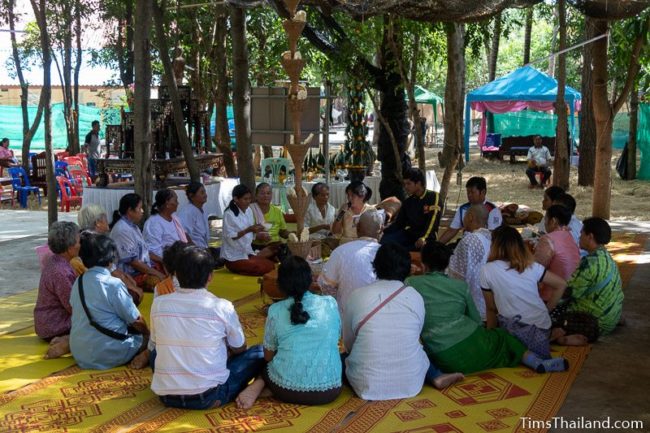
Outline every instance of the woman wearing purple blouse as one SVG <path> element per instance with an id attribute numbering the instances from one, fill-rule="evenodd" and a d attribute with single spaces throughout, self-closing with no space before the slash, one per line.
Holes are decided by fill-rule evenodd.
<path id="1" fill-rule="evenodd" d="M 34 311 L 34 320 L 36 335 L 50 343 L 45 359 L 55 358 L 69 352 L 69 338 L 72 310 L 70 304 L 70 295 L 72 286 L 76 278 L 76 274 L 69 261 L 78 255 L 80 246 L 79 227 L 73 222 L 55 222 L 51 227 L 48 234 L 48 246 L 53 254 L 47 258 L 41 275 L 36 304 Z"/>

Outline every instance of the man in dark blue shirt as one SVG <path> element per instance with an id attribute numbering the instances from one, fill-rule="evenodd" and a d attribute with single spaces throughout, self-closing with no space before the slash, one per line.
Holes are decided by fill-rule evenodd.
<path id="1" fill-rule="evenodd" d="M 412 251 L 419 251 L 426 242 L 436 240 L 441 213 L 441 205 L 438 193 L 426 189 L 426 181 L 424 173 L 419 168 L 412 168 L 404 171 L 404 187 L 408 197 L 403 203 L 395 221 L 384 230 L 384 235 L 381 240 L 381 244 L 397 243 Z"/>

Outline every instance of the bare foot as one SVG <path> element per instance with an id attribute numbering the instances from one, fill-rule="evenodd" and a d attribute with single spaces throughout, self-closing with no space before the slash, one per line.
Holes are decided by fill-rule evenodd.
<path id="1" fill-rule="evenodd" d="M 433 381 L 433 386 L 438 389 L 443 389 L 451 385 L 464 379 L 464 375 L 461 373 L 451 373 L 449 374 L 443 374 L 437 377 Z"/>
<path id="2" fill-rule="evenodd" d="M 253 406 L 255 402 L 262 392 L 265 386 L 264 381 L 260 378 L 256 378 L 253 383 L 248 386 L 237 396 L 236 401 L 238 408 L 243 409 L 249 409 Z"/>
<path id="3" fill-rule="evenodd" d="M 573 335 L 563 336 L 557 339 L 558 344 L 568 346 L 582 346 L 587 345 L 588 341 L 587 337 L 580 334 L 571 334 Z"/>
<path id="4" fill-rule="evenodd" d="M 47 351 L 43 359 L 53 359 L 58 358 L 70 352 L 69 335 L 63 335 L 65 336 L 56 337 L 51 340 Z"/>
<path id="5" fill-rule="evenodd" d="M 150 353 L 148 349 L 145 350 L 136 355 L 129 364 L 128 367 L 132 369 L 142 369 L 149 365 L 149 357 Z"/>

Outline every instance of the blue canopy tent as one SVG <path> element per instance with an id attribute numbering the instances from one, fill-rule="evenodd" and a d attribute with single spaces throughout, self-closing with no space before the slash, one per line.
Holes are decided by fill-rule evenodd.
<path id="1" fill-rule="evenodd" d="M 465 160 L 469 161 L 469 141 L 471 126 L 471 109 L 485 113 L 487 111 L 495 113 L 513 112 L 528 109 L 539 111 L 548 111 L 553 110 L 557 94 L 558 85 L 555 79 L 530 66 L 524 66 L 477 89 L 466 95 L 465 116 Z M 565 100 L 570 110 L 571 133 L 572 143 L 575 136 L 575 125 L 574 116 L 575 112 L 580 110 L 581 93 L 569 86 L 565 86 Z M 485 133 L 483 126 L 481 133 Z"/>

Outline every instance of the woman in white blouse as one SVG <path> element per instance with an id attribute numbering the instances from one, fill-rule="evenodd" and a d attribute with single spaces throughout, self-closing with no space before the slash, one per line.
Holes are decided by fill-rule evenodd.
<path id="1" fill-rule="evenodd" d="M 320 182 L 312 186 L 311 192 L 313 199 L 310 203 L 305 216 L 305 226 L 309 228 L 311 239 L 320 240 L 326 238 L 330 232 L 330 228 L 335 218 L 336 208 L 329 203 L 330 190 L 327 184 Z"/>
<path id="2" fill-rule="evenodd" d="M 274 269 L 275 263 L 268 258 L 274 254 L 266 248 L 255 254 L 251 245 L 256 233 L 265 230 L 263 224 L 255 224 L 253 214 L 250 206 L 252 199 L 252 193 L 248 187 L 240 184 L 233 189 L 233 198 L 224 213 L 222 238 L 221 256 L 225 261 L 226 268 L 234 273 L 255 276 L 261 276 Z"/>
<path id="3" fill-rule="evenodd" d="M 151 211 L 152 216 L 144 224 L 143 235 L 148 248 L 151 260 L 157 263 L 162 267 L 162 261 L 163 249 L 167 246 L 171 245 L 176 241 L 189 242 L 187 237 L 180 221 L 174 214 L 178 207 L 178 199 L 176 193 L 172 190 L 166 188 L 158 191 L 155 196 L 155 201 Z"/>

